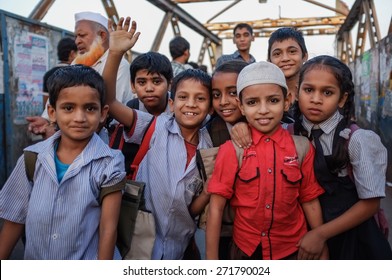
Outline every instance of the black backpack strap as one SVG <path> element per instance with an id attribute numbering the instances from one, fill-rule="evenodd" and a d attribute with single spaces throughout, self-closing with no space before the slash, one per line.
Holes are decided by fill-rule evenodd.
<path id="1" fill-rule="evenodd" d="M 30 182 L 34 182 L 33 181 L 35 171 L 35 167 L 37 159 L 37 153 L 30 151 L 24 151 L 24 156 L 25 168 L 27 177 Z"/>
<path id="2" fill-rule="evenodd" d="M 126 103 L 126 107 L 127 106 L 130 108 L 137 109 L 138 111 L 139 107 L 139 99 L 137 98 L 135 98 L 130 100 Z"/>

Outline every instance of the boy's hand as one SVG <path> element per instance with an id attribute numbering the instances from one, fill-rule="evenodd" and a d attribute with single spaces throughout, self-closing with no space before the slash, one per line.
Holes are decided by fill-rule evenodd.
<path id="1" fill-rule="evenodd" d="M 245 149 L 250 147 L 252 143 L 251 132 L 247 123 L 243 122 L 237 122 L 232 128 L 230 132 L 231 138 L 232 141 L 238 146 Z"/>
<path id="2" fill-rule="evenodd" d="M 134 46 L 138 39 L 141 32 L 136 32 L 137 26 L 136 21 L 131 21 L 130 17 L 126 17 L 125 21 L 122 16 L 114 29 L 112 27 L 113 25 L 111 20 L 109 18 L 108 28 L 110 35 L 109 51 L 113 52 L 117 52 L 123 54 Z"/>

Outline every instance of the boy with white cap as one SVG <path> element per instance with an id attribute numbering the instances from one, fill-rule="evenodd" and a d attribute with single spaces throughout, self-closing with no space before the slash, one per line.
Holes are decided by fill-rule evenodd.
<path id="1" fill-rule="evenodd" d="M 250 127 L 253 144 L 244 150 L 240 168 L 235 149 L 231 140 L 221 145 L 217 156 L 213 173 L 208 186 L 208 191 L 211 195 L 209 212 L 206 231 L 206 259 L 217 259 L 222 213 L 227 199 L 231 199 L 231 204 L 235 213 L 233 232 L 233 242 L 230 252 L 230 259 L 297 259 L 298 250 L 304 250 L 303 256 L 308 259 L 319 259 L 320 255 L 308 248 L 300 248 L 301 237 L 307 232 L 307 222 L 312 229 L 322 224 L 322 219 L 318 196 L 324 192 L 317 182 L 313 170 L 314 149 L 309 144 L 309 150 L 300 164 L 295 144 L 291 135 L 281 127 L 280 121 L 284 111 L 289 105 L 287 97 L 287 86 L 283 72 L 274 64 L 267 62 L 258 62 L 246 66 L 240 73 L 237 80 L 237 90 L 239 94 L 241 112 L 246 118 Z M 326 257 L 325 249 L 322 256 Z"/>

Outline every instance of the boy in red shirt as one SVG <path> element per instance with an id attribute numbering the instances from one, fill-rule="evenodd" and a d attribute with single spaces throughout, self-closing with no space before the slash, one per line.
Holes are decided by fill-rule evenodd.
<path id="1" fill-rule="evenodd" d="M 218 259 L 218 254 L 222 212 L 227 199 L 231 199 L 231 204 L 235 213 L 233 233 L 233 243 L 230 253 L 231 259 L 297 259 L 298 250 L 303 250 L 300 255 L 307 259 L 327 258 L 326 248 L 321 252 L 316 252 L 300 247 L 301 239 L 307 231 L 307 223 L 312 229 L 322 224 L 322 216 L 318 196 L 324 192 L 317 182 L 313 170 L 314 149 L 311 144 L 302 164 L 298 160 L 296 148 L 292 136 L 282 128 L 280 123 L 284 110 L 288 108 L 287 87 L 283 72 L 274 64 L 267 62 L 259 62 L 246 66 L 241 72 L 237 81 L 237 90 L 239 94 L 241 112 L 246 118 L 250 127 L 253 143 L 250 147 L 244 150 L 242 164 L 240 169 L 233 144 L 230 140 L 221 146 L 215 164 L 215 168 L 208 186 L 208 191 L 211 195 L 209 212 L 206 231 L 206 259 Z"/>

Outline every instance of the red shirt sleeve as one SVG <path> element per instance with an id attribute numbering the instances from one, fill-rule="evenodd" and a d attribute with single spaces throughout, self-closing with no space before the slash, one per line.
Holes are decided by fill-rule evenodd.
<path id="1" fill-rule="evenodd" d="M 208 185 L 208 192 L 211 193 L 220 195 L 228 199 L 232 198 L 233 192 L 233 188 L 236 176 L 238 169 L 238 162 L 235 150 L 232 141 L 228 141 L 220 146 L 215 163 L 215 166 Z"/>

